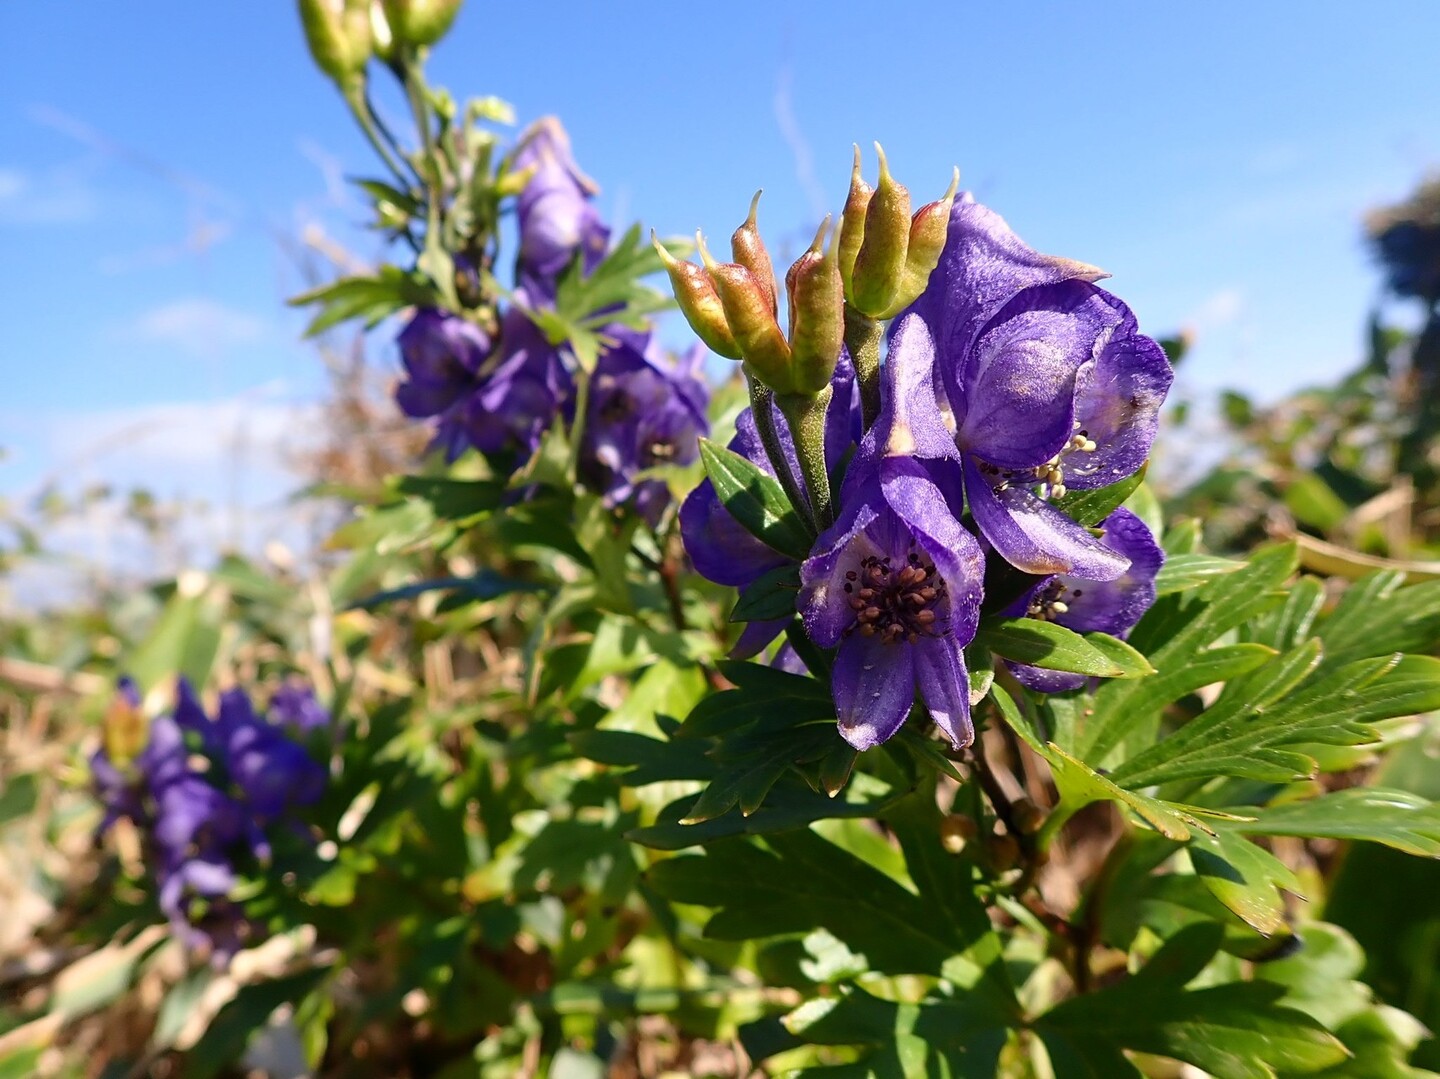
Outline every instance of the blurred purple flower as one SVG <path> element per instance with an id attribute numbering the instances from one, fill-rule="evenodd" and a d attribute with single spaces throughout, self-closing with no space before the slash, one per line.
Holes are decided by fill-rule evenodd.
<path id="1" fill-rule="evenodd" d="M 1011 617 L 1025 616 L 1053 622 L 1080 633 L 1100 632 L 1124 639 L 1155 600 L 1155 578 L 1164 561 L 1164 553 L 1146 525 L 1133 512 L 1120 507 L 1102 522 L 1102 543 L 1129 561 L 1129 567 L 1120 577 L 1107 581 L 1094 581 L 1073 575 L 1056 575 L 1043 580 L 1003 613 Z M 1020 683 L 1037 692 L 1054 693 L 1080 688 L 1088 681 L 1081 675 L 1006 662 Z"/>
<path id="2" fill-rule="evenodd" d="M 517 273 L 520 283 L 538 299 L 553 299 L 556 280 L 579 249 L 587 274 L 603 258 L 611 234 L 591 201 L 599 187 L 578 168 L 571 149 L 568 135 L 557 117 L 541 118 L 522 134 L 514 165 L 517 170 L 534 169 L 517 202 L 520 245 Z"/>
<path id="3" fill-rule="evenodd" d="M 293 733 L 303 736 L 313 731 L 327 728 L 331 721 L 331 714 L 318 700 L 310 687 L 297 679 L 285 683 L 271 697 L 268 713 L 270 719 Z"/>
<path id="4" fill-rule="evenodd" d="M 968 680 L 962 649 L 973 639 L 978 623 L 985 560 L 977 541 L 958 522 L 950 508 L 952 498 L 944 488 L 958 484 L 954 465 L 943 461 L 930 466 L 910 457 L 896 456 L 847 482 L 837 523 L 818 538 L 812 555 L 801 567 L 800 609 L 810 638 L 822 648 L 838 646 L 831 682 L 841 733 L 857 750 L 869 749 L 895 735 L 909 714 L 917 688 L 931 717 L 955 745 L 964 746 L 973 741 Z"/>
<path id="5" fill-rule="evenodd" d="M 418 310 L 398 336 L 397 341 L 407 379 L 396 388 L 396 401 L 404 413 L 413 418 L 428 418 L 444 413 L 474 391 L 478 372 L 491 350 L 492 343 L 485 332 L 466 319 L 442 310 L 426 308 Z"/>
<path id="6" fill-rule="evenodd" d="M 698 439 L 708 432 L 707 408 L 709 391 L 698 371 L 705 353 L 699 345 L 677 364 L 670 363 L 647 334 L 617 327 L 607 332 L 616 340 L 600 354 L 591 382 L 588 414 L 583 435 L 582 472 L 590 484 L 604 494 L 607 505 L 616 506 L 628 503 L 653 527 L 669 500 L 669 487 L 663 479 L 643 476 L 647 470 L 664 465 L 688 465 L 698 458 Z"/>
<path id="7" fill-rule="evenodd" d="M 1108 485 L 1134 473 L 1144 463 L 1157 428 L 1157 414 L 1173 376 L 1161 347 L 1138 332 L 1135 319 L 1125 303 L 1091 283 L 1105 274 L 1087 265 L 1035 253 L 1018 239 L 999 216 L 966 196 L 954 204 L 945 251 L 923 294 L 893 325 L 886 368 L 895 421 L 870 452 L 912 452 L 922 457 L 958 457 L 963 464 L 965 497 L 980 532 L 1008 562 L 1034 574 L 1073 573 L 1094 580 L 1113 579 L 1125 571 L 1125 560 L 1031 490 L 1050 496 Z"/>

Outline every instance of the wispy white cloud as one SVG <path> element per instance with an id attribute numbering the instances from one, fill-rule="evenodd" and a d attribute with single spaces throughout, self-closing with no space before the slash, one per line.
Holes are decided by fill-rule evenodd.
<path id="1" fill-rule="evenodd" d="M 1245 310 L 1245 298 L 1240 289 L 1232 286 L 1225 286 L 1206 296 L 1182 321 L 1183 325 L 1202 334 L 1235 324 L 1243 317 Z"/>
<path id="2" fill-rule="evenodd" d="M 98 200 L 84 170 L 75 166 L 55 167 L 37 171 L 10 166 L 0 166 L 0 225 L 19 226 L 67 225 L 90 221 L 98 215 Z"/>
<path id="3" fill-rule="evenodd" d="M 142 312 L 127 324 L 116 329 L 115 334 L 120 339 L 170 346 L 192 355 L 206 357 L 222 353 L 237 345 L 250 344 L 266 338 L 272 328 L 265 318 L 208 298 L 192 297 L 174 300 Z"/>

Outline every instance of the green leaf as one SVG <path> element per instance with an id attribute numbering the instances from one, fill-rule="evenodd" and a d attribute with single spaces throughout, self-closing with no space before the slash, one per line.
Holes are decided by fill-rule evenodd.
<path id="1" fill-rule="evenodd" d="M 1338 663 L 1401 652 L 1431 652 L 1440 640 L 1440 580 L 1403 587 L 1404 573 L 1382 572 L 1358 581 L 1346 589 L 1335 609 L 1322 621 L 1317 631 L 1329 660 Z"/>
<path id="2" fill-rule="evenodd" d="M 722 908 L 706 925 L 706 935 L 717 939 L 741 940 L 808 932 L 823 926 L 855 954 L 864 956 L 871 970 L 894 974 L 921 973 L 940 975 L 947 959 L 970 948 L 976 942 L 963 926 L 946 917 L 934 899 L 913 893 L 865 861 L 808 830 L 802 829 L 766 835 L 764 849 L 753 840 L 729 839 L 710 844 L 703 855 L 683 855 L 660 861 L 646 873 L 654 890 L 675 901 Z"/>
<path id="3" fill-rule="evenodd" d="M 1209 923 L 1186 928 L 1171 938 L 1140 972 L 1106 989 L 1069 999 L 1035 1020 L 1035 1029 L 1045 1043 L 1058 1079 L 1095 1079 L 1138 1074 L 1121 1050 L 1154 1054 L 1190 1063 L 1219 1079 L 1274 1079 L 1278 1073 L 1310 1073 L 1340 1062 L 1348 1055 L 1340 1042 L 1305 1013 L 1276 1005 L 1282 989 L 1259 982 L 1235 982 L 1189 991 L 1184 988 L 1220 945 L 1221 927 Z"/>
<path id="4" fill-rule="evenodd" d="M 489 569 L 484 569 L 469 577 L 448 577 L 425 580 L 373 594 L 351 602 L 346 609 L 372 609 L 397 600 L 413 599 L 430 592 L 441 591 L 451 593 L 458 599 L 477 602 L 491 600 L 511 593 L 546 591 L 545 587 L 534 583 L 509 579 Z"/>
<path id="5" fill-rule="evenodd" d="M 1300 895 L 1300 885 L 1293 872 L 1266 850 L 1222 828 L 1207 835 L 1193 835 L 1190 840 L 1190 857 L 1196 873 L 1223 904 L 1259 932 L 1270 936 L 1287 928 L 1285 903 L 1280 888 Z"/>
<path id="6" fill-rule="evenodd" d="M 991 618 L 983 621 L 976 636 L 977 642 L 997 655 L 1018 662 L 1046 669 L 1110 678 L 1134 678 L 1154 673 L 1153 669 L 1141 654 L 1122 641 L 1103 634 L 1081 635 L 1055 623 L 1029 618 Z"/>
<path id="7" fill-rule="evenodd" d="M 1384 844 L 1413 855 L 1435 858 L 1440 856 L 1440 806 L 1404 790 L 1358 787 L 1332 792 L 1309 800 L 1284 803 L 1264 808 L 1239 810 L 1257 819 L 1233 825 L 1232 830 L 1246 834 L 1276 835 L 1370 841 Z"/>
<path id="8" fill-rule="evenodd" d="M 1293 544 L 1265 549 L 1253 556 L 1245 568 L 1218 578 L 1194 592 L 1188 607 L 1165 610 L 1159 603 L 1131 635 L 1130 643 L 1142 648 L 1157 671 L 1170 673 L 1188 664 L 1195 653 L 1210 645 L 1229 630 L 1245 623 L 1274 602 L 1270 593 L 1294 571 L 1297 556 Z M 1112 750 L 1140 724 L 1148 724 L 1158 717 L 1147 716 L 1135 704 L 1149 684 L 1148 680 L 1119 682 L 1101 688 L 1095 697 L 1092 713 L 1073 748 L 1076 756 L 1095 765 L 1103 764 Z M 1144 646 L 1147 640 L 1154 640 L 1154 648 Z"/>
<path id="9" fill-rule="evenodd" d="M 375 275 L 346 277 L 291 298 L 288 302 L 293 306 L 320 305 L 320 310 L 305 331 L 306 336 L 314 336 L 338 324 L 353 319 L 362 319 L 367 328 L 402 309 L 411 306 L 435 306 L 437 297 L 434 287 L 420 274 L 407 272 L 393 266 L 384 266 Z"/>
<path id="10" fill-rule="evenodd" d="M 812 541 L 809 531 L 786 497 L 778 481 L 745 458 L 706 439 L 700 439 L 700 450 L 707 474 L 715 488 L 718 498 L 735 520 L 772 549 L 799 561 L 808 557 Z"/>
<path id="11" fill-rule="evenodd" d="M 1097 773 L 1052 742 L 1046 746 L 1045 758 L 1050 765 L 1055 782 L 1061 796 L 1061 813 L 1067 817 L 1085 805 L 1102 800 L 1112 801 L 1130 809 L 1167 838 L 1179 842 L 1191 838 L 1191 827 L 1210 831 L 1190 810 L 1124 789 Z"/>
<path id="12" fill-rule="evenodd" d="M 150 632 L 123 661 L 119 669 L 127 671 L 145 691 L 182 674 L 198 687 L 205 685 L 220 644 L 225 605 L 222 595 L 210 587 L 204 576 L 187 574 L 183 575 Z"/>
<path id="13" fill-rule="evenodd" d="M 1149 463 L 1136 473 L 1114 484 L 1096 489 L 1071 491 L 1062 498 L 1054 500 L 1051 504 L 1086 528 L 1096 526 L 1127 500 L 1142 483 Z"/>
<path id="14" fill-rule="evenodd" d="M 418 498 L 429 503 L 437 519 L 450 520 L 462 525 L 467 525 L 501 506 L 506 493 L 505 483 L 494 480 L 464 480 L 441 476 L 401 476 L 394 486 L 402 494 Z"/>
<path id="15" fill-rule="evenodd" d="M 1440 660 L 1422 655 L 1359 660 L 1327 673 L 1324 668 L 1297 686 L 1297 680 L 1314 667 L 1318 652 L 1313 641 L 1249 676 L 1248 680 L 1275 670 L 1267 683 L 1247 682 L 1243 693 L 1227 691 L 1209 710 L 1148 750 L 1115 768 L 1113 779 L 1127 788 L 1189 778 L 1230 775 L 1284 783 L 1314 773 L 1314 759 L 1293 747 L 1305 744 L 1353 745 L 1376 741 L 1379 735 L 1369 724 L 1379 720 L 1440 709 Z"/>
<path id="16" fill-rule="evenodd" d="M 187 1073 L 205 1079 L 220 1073 L 240 1059 L 254 1033 L 267 1022 L 276 1008 L 284 1004 L 297 1002 L 319 986 L 329 973 L 328 968 L 315 968 L 265 981 L 242 986 L 219 1012 L 187 1056 Z"/>
<path id="17" fill-rule="evenodd" d="M 769 571 L 741 590 L 739 598 L 729 617 L 730 622 L 772 621 L 791 617 L 795 612 L 800 584 L 798 564 L 790 563 Z"/>
<path id="18" fill-rule="evenodd" d="M 1205 554 L 1189 553 L 1170 555 L 1157 575 L 1155 583 L 1157 597 L 1199 587 L 1218 577 L 1238 571 L 1245 566 L 1244 562 Z"/>

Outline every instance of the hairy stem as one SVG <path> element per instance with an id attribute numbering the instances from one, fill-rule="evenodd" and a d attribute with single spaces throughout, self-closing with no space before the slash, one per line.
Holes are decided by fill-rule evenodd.
<path id="1" fill-rule="evenodd" d="M 823 531 L 833 523 L 834 518 L 825 452 L 826 414 L 833 392 L 829 385 L 816 395 L 784 394 L 777 396 L 777 402 L 788 423 L 810 499 L 811 509 L 817 531 Z"/>
<path id="2" fill-rule="evenodd" d="M 747 372 L 746 376 L 750 397 L 753 418 L 764 449 L 782 487 L 797 512 L 812 532 L 816 531 L 811 508 L 791 469 L 776 428 L 772 406 L 774 394 L 770 388 Z"/>
<path id="3" fill-rule="evenodd" d="M 864 429 L 868 431 L 875 423 L 879 416 L 881 401 L 880 376 L 880 355 L 883 330 L 881 322 L 864 315 L 847 304 L 845 308 L 845 323 L 844 342 L 854 364 L 860 391 Z"/>

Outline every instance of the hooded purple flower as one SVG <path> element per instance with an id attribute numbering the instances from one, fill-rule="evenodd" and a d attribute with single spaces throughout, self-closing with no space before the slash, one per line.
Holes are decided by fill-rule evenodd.
<path id="1" fill-rule="evenodd" d="M 472 446 L 485 454 L 514 453 L 528 457 L 573 393 L 573 381 L 558 351 L 520 307 L 508 308 L 501 320 L 499 349 L 481 364 L 462 393 L 440 414 L 433 448 L 444 448 L 448 461 L 453 461 Z M 528 299 L 524 291 L 517 290 L 517 299 L 522 306 Z"/>
<path id="2" fill-rule="evenodd" d="M 1132 512 L 1120 507 L 1102 522 L 1102 543 L 1129 561 L 1129 567 L 1120 577 L 1107 581 L 1095 581 L 1072 575 L 1057 575 L 1045 579 L 1003 613 L 1011 617 L 1026 616 L 1053 622 L 1080 633 L 1101 632 L 1124 639 L 1155 600 L 1155 578 L 1164 561 L 1164 553 L 1146 525 Z M 1081 675 L 1006 662 L 1020 683 L 1038 692 L 1055 693 L 1080 688 L 1087 680 Z"/>
<path id="3" fill-rule="evenodd" d="M 518 198 L 520 248 L 517 268 L 520 283 L 538 297 L 553 298 L 556 280 L 578 250 L 583 251 L 583 268 L 587 273 L 603 258 L 611 234 L 591 201 L 599 187 L 578 168 L 571 150 L 568 134 L 556 117 L 545 117 L 535 123 L 522 135 L 514 166 L 518 170 L 535 169 Z"/>
<path id="4" fill-rule="evenodd" d="M 291 808 L 315 803 L 323 793 L 327 774 L 300 745 L 286 737 L 281 730 L 257 716 L 243 690 L 233 689 L 223 693 L 216 725 L 226 770 L 243 797 L 247 809 L 262 823 L 276 818 Z"/>
<path id="5" fill-rule="evenodd" d="M 745 529 L 725 509 L 708 478 L 686 497 L 680 512 L 681 537 L 695 570 L 717 584 L 742 588 L 793 560 L 771 548 Z M 859 436 L 860 420 L 854 370 L 848 355 L 842 352 L 832 380 L 832 400 L 827 412 L 826 462 L 832 471 Z M 773 476 L 774 472 L 759 436 L 750 408 L 740 412 L 729 448 Z M 784 630 L 789 618 L 748 624 L 731 654 L 742 658 L 756 654 Z M 773 420 L 794 474 L 804 491 L 804 484 L 786 422 L 777 407 L 772 405 Z"/>
<path id="6" fill-rule="evenodd" d="M 890 738 L 904 723 L 918 690 L 931 716 L 956 746 L 968 745 L 975 737 L 970 718 L 968 677 L 962 650 L 973 638 L 978 622 L 985 560 L 978 542 L 956 520 L 943 487 L 957 482 L 953 465 L 940 464 L 934 472 L 915 458 L 896 456 L 847 483 L 837 523 L 818 538 L 812 556 L 802 564 L 799 606 L 810 638 L 820 647 L 838 647 L 831 682 L 841 733 L 856 749 L 866 750 Z"/>
<path id="7" fill-rule="evenodd" d="M 427 308 L 418 310 L 398 336 L 397 341 L 407 379 L 396 388 L 396 401 L 404 413 L 413 418 L 426 418 L 442 414 L 475 390 L 477 373 L 491 351 L 491 341 L 486 333 L 468 320 L 442 310 Z"/>
<path id="8" fill-rule="evenodd" d="M 686 465 L 697 459 L 699 438 L 709 431 L 706 413 L 709 391 L 697 373 L 705 351 L 698 346 L 676 366 L 666 360 L 647 334 L 616 327 L 607 332 L 617 341 L 601 353 L 591 380 L 588 415 L 584 431 L 582 470 L 593 486 L 604 493 L 607 505 L 617 506 L 631 501 L 639 515 L 655 524 L 669 499 L 669 488 L 662 479 L 643 477 L 647 469 L 669 464 Z"/>
<path id="9" fill-rule="evenodd" d="M 1138 332 L 1134 316 L 1122 301 L 1091 283 L 1105 275 L 1091 266 L 1038 254 L 1022 243 L 999 216 L 965 196 L 954 204 L 946 247 L 923 295 L 894 323 L 887 364 L 901 427 L 880 436 L 895 451 L 908 445 L 921 457 L 958 457 L 963 465 L 965 498 L 981 534 L 1008 562 L 1032 574 L 1072 573 L 1094 580 L 1114 579 L 1125 571 L 1125 560 L 1039 496 L 1106 486 L 1134 473 L 1144 463 L 1156 430 L 1158 413 L 1173 376 L 1161 347 Z"/>
<path id="10" fill-rule="evenodd" d="M 327 728 L 331 721 L 330 713 L 317 699 L 312 689 L 301 681 L 288 681 L 271 696 L 268 715 L 271 721 L 303 737 L 312 731 Z"/>

